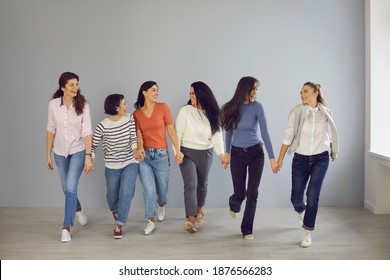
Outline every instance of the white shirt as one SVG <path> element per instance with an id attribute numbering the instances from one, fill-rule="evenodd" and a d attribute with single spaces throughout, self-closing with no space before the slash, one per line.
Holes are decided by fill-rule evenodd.
<path id="1" fill-rule="evenodd" d="M 325 151 L 330 151 L 330 145 L 331 141 L 330 136 L 331 135 L 329 126 L 327 118 L 318 108 L 319 107 L 313 108 L 309 107 L 309 114 L 304 118 L 298 146 L 295 152 L 302 155 L 312 155 L 319 154 Z M 285 133 L 283 140 L 283 144 L 287 145 L 291 145 L 294 135 L 295 111 L 293 110 L 289 116 L 288 123 L 288 127 Z"/>
<path id="2" fill-rule="evenodd" d="M 208 119 L 202 110 L 197 109 L 191 105 L 188 105 L 181 108 L 177 116 L 175 126 L 176 131 L 179 145 L 185 147 L 198 150 L 205 150 L 209 149 L 213 147 L 217 155 L 224 154 L 224 146 L 222 133 L 223 132 L 219 131 L 212 135 L 210 124 Z"/>

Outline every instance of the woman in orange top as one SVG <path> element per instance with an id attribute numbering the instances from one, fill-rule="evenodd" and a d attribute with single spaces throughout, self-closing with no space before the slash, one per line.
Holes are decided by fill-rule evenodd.
<path id="1" fill-rule="evenodd" d="M 157 192 L 157 201 L 158 205 L 157 218 L 160 221 L 164 220 L 165 214 L 165 205 L 167 202 L 170 163 L 167 143 L 166 138 L 166 129 L 175 148 L 176 162 L 179 165 L 182 161 L 184 156 L 180 150 L 169 107 L 166 103 L 157 103 L 158 91 L 158 87 L 156 82 L 152 81 L 147 81 L 141 85 L 136 103 L 133 105 L 136 109 L 133 114 L 136 121 L 136 126 L 138 142 L 138 149 L 141 153 L 139 159 L 139 175 L 143 190 L 145 214 L 148 223 L 144 231 L 144 235 L 150 235 L 155 228 L 155 218 L 156 214 L 154 200 Z"/>

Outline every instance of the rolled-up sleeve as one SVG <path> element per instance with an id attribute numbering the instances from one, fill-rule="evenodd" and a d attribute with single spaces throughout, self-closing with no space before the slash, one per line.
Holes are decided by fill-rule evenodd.
<path id="1" fill-rule="evenodd" d="M 47 127 L 47 131 L 53 134 L 57 133 L 56 132 L 56 126 L 54 117 L 53 108 L 53 102 L 49 102 L 48 109 L 48 116 Z"/>
<path id="2" fill-rule="evenodd" d="M 82 138 L 86 137 L 87 136 L 92 135 L 92 126 L 90 109 L 89 104 L 85 104 L 84 110 L 83 113 L 82 130 Z"/>
<path id="3" fill-rule="evenodd" d="M 294 137 L 294 131 L 295 115 L 295 111 L 291 111 L 288 118 L 288 127 L 285 132 L 282 143 L 285 145 L 291 145 L 292 142 Z"/>

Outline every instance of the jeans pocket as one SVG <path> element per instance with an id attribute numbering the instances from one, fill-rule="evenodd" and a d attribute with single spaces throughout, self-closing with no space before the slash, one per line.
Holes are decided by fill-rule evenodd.
<path id="1" fill-rule="evenodd" d="M 293 158 L 292 165 L 297 165 L 295 166 L 299 165 L 304 162 L 304 156 L 300 155 L 295 153 Z"/>
<path id="2" fill-rule="evenodd" d="M 169 152 L 165 149 L 158 149 L 157 154 L 159 157 L 167 157 L 168 153 Z"/>

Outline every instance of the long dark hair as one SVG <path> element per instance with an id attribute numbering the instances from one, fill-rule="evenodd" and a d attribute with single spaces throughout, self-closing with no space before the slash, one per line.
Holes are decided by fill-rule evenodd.
<path id="1" fill-rule="evenodd" d="M 158 87 L 157 83 L 153 81 L 147 81 L 143 83 L 140 88 L 139 91 L 138 95 L 137 100 L 134 104 L 134 108 L 137 109 L 143 107 L 145 102 L 145 98 L 143 94 L 143 91 L 146 91 L 155 85 Z"/>
<path id="2" fill-rule="evenodd" d="M 245 101 L 249 96 L 253 89 L 259 85 L 259 81 L 253 77 L 248 76 L 240 79 L 237 86 L 234 95 L 231 100 L 224 104 L 221 109 L 221 127 L 226 130 L 228 130 L 236 128 L 240 120 L 241 116 L 240 112 L 241 108 Z"/>
<path id="3" fill-rule="evenodd" d="M 52 98 L 53 99 L 60 97 L 63 97 L 64 93 L 62 89 L 66 86 L 67 82 L 72 79 L 77 79 L 75 80 L 79 81 L 79 76 L 71 72 L 65 72 L 61 74 L 61 75 L 58 82 L 59 86 L 59 87 L 53 95 Z M 73 102 L 74 104 L 75 110 L 77 115 L 81 115 L 83 112 L 86 101 L 85 97 L 81 94 L 80 88 L 79 88 Z"/>
<path id="4" fill-rule="evenodd" d="M 211 130 L 213 136 L 217 132 L 221 130 L 220 121 L 220 109 L 216 99 L 212 91 L 208 85 L 203 82 L 199 81 L 191 84 L 191 86 L 194 90 L 198 105 L 203 109 L 210 123 Z M 191 105 L 191 100 L 189 100 L 187 104 Z"/>

